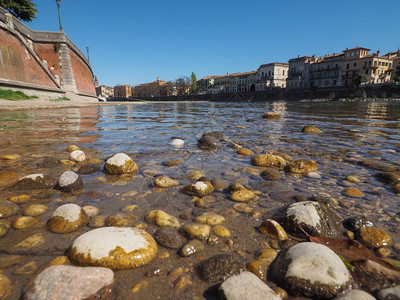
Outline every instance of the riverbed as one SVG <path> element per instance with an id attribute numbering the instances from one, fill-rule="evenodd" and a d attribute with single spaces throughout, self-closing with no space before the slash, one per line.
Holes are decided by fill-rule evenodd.
<path id="1" fill-rule="evenodd" d="M 388 232 L 394 241 L 389 258 L 400 260 L 400 222 L 399 197 L 391 185 L 377 179 L 377 173 L 387 171 L 398 173 L 400 169 L 400 101 L 377 101 L 342 101 L 318 102 L 214 103 L 208 102 L 146 103 L 139 105 L 102 106 L 26 111 L 0 112 L 0 155 L 18 155 L 17 159 L 0 160 L 0 173 L 14 173 L 20 176 L 42 173 L 58 179 L 65 170 L 77 171 L 78 166 L 59 162 L 69 158 L 68 146 L 75 145 L 100 166 L 99 170 L 91 174 L 82 175 L 83 189 L 68 194 L 54 189 L 20 191 L 7 184 L 0 185 L 0 199 L 5 200 L 26 193 L 30 200 L 18 202 L 19 212 L 0 221 L 7 228 L 7 234 L 0 239 L 0 256 L 19 255 L 20 261 L 1 270 L 12 282 L 9 299 L 16 299 L 21 296 L 28 281 L 53 259 L 66 254 L 73 241 L 79 236 L 96 227 L 91 223 L 72 233 L 58 234 L 48 231 L 46 224 L 57 207 L 67 203 L 98 208 L 100 215 L 109 216 L 123 213 L 137 226 L 154 235 L 158 227 L 145 221 L 148 211 L 158 209 L 178 218 L 184 225 L 206 211 L 216 212 L 226 218 L 224 225 L 231 233 L 230 238 L 218 237 L 216 242 L 207 243 L 203 252 L 184 258 L 176 251 L 159 246 L 159 255 L 148 265 L 135 269 L 115 272 L 116 280 L 113 295 L 119 299 L 189 299 L 216 298 L 210 284 L 198 277 L 196 266 L 202 261 L 214 255 L 234 252 L 246 263 L 255 259 L 256 253 L 268 244 L 279 251 L 283 247 L 269 241 L 256 229 L 265 219 L 275 219 L 277 214 L 288 205 L 300 200 L 320 196 L 343 219 L 363 216 L 376 226 Z M 319 169 L 310 176 L 287 174 L 282 171 L 280 180 L 269 181 L 260 175 L 263 169 L 251 164 L 251 157 L 236 154 L 240 148 L 250 149 L 255 155 L 269 153 L 292 159 L 311 159 L 317 163 Z M 202 180 L 224 184 L 239 183 L 256 193 L 257 197 L 246 203 L 248 208 L 237 209 L 225 189 L 215 190 L 208 207 L 200 205 L 194 197 L 182 192 L 182 188 L 192 182 L 194 174 L 201 174 Z M 121 176 L 105 174 L 102 169 L 107 158 L 121 152 L 128 154 L 140 167 L 135 175 Z M 38 222 L 31 228 L 13 229 L 12 220 L 21 216 L 24 209 L 33 204 L 43 204 L 49 209 L 36 218 Z M 204 132 L 221 132 L 224 137 L 216 151 L 201 150 L 196 144 Z M 25 251 L 14 251 L 13 246 L 35 233 L 43 233 L 47 243 Z M 154 177 L 165 174 L 179 182 L 178 186 L 167 189 L 154 187 Z M 170 274 L 180 268 L 188 280 L 183 284 L 173 284 Z M 301 131 L 305 125 L 312 125 L 323 131 L 318 134 L 306 134 Z M 343 193 L 351 186 L 362 192 L 363 197 L 350 197 Z M 265 112 L 275 112 L 280 114 L 279 120 L 267 120 L 262 117 Z M 176 138 L 185 142 L 180 148 L 170 144 Z M 34 267 L 24 272 L 18 271 L 29 263 Z M 349 176 L 357 178 L 359 182 L 344 180 Z M 131 211 L 125 208 L 131 205 L 137 206 Z"/>

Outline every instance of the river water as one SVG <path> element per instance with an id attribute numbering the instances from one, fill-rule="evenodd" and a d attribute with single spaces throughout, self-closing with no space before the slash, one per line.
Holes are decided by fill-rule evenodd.
<path id="1" fill-rule="evenodd" d="M 335 199 L 335 209 L 343 219 L 354 216 L 364 216 L 389 233 L 395 242 L 390 258 L 400 259 L 400 221 L 399 196 L 394 193 L 392 187 L 377 180 L 375 174 L 387 168 L 400 170 L 400 101 L 357 102 L 281 102 L 261 103 L 212 103 L 206 102 L 184 103 L 155 103 L 46 110 L 0 112 L 0 155 L 19 154 L 22 158 L 11 161 L 0 160 L 0 172 L 16 172 L 22 175 L 42 173 L 58 178 L 63 171 L 75 168 L 62 166 L 58 160 L 68 159 L 67 147 L 73 144 L 84 150 L 87 156 L 103 162 L 114 153 L 126 152 L 139 164 L 139 172 L 133 177 L 106 176 L 101 170 L 93 174 L 83 175 L 84 189 L 78 193 L 68 194 L 55 191 L 30 191 L 31 201 L 18 204 L 22 209 L 31 204 L 44 204 L 50 209 L 40 217 L 40 226 L 19 230 L 9 229 L 7 235 L 0 239 L 1 255 L 19 254 L 9 252 L 9 247 L 36 232 L 45 232 L 47 243 L 38 252 L 22 253 L 24 260 L 3 270 L 13 283 L 12 298 L 21 295 L 25 283 L 35 274 L 15 274 L 17 269 L 33 260 L 39 270 L 57 255 L 68 249 L 74 239 L 90 227 L 74 233 L 59 235 L 48 232 L 45 225 L 55 208 L 65 203 L 96 206 L 102 215 L 118 214 L 127 205 L 136 204 L 135 223 L 144 222 L 145 213 L 153 209 L 161 209 L 175 216 L 199 215 L 201 209 L 195 206 L 191 197 L 182 193 L 179 187 L 166 190 L 155 189 L 152 183 L 156 174 L 168 175 L 179 181 L 182 186 L 189 183 L 188 174 L 195 169 L 211 180 L 217 178 L 231 183 L 238 182 L 253 190 L 259 191 L 258 201 L 249 204 L 253 209 L 252 213 L 230 216 L 234 203 L 223 192 L 214 192 L 218 203 L 211 209 L 228 217 L 226 227 L 232 232 L 233 250 L 240 252 L 247 262 L 254 259 L 254 252 L 260 249 L 260 240 L 254 239 L 254 230 L 264 219 L 273 217 L 276 210 L 294 202 L 293 195 L 309 196 L 324 193 Z M 197 277 L 193 268 L 200 260 L 215 254 L 226 252 L 226 243 L 219 246 L 209 246 L 199 257 L 181 258 L 172 250 L 168 260 L 158 258 L 148 266 L 136 270 L 116 272 L 118 298 L 131 298 L 132 287 L 144 278 L 151 284 L 137 293 L 139 299 L 191 298 L 202 295 L 208 286 Z M 237 156 L 234 144 L 250 149 L 256 153 L 285 153 L 294 159 L 303 158 L 316 160 L 321 178 L 297 177 L 284 175 L 280 181 L 267 182 L 259 175 L 260 171 L 250 164 L 250 157 Z M 166 277 L 145 277 L 154 268 L 164 269 L 166 273 L 180 266 L 189 268 L 193 284 L 181 291 L 171 288 Z M 226 139 L 217 151 L 203 151 L 196 146 L 203 132 L 221 131 Z M 347 184 L 344 180 L 350 174 L 361 180 L 354 186 L 365 194 L 365 198 L 350 198 L 343 194 Z M 16 196 L 19 192 L 9 187 L 1 187 L 0 200 Z M 310 123 L 324 132 L 318 134 L 304 134 L 300 130 Z M 266 120 L 261 117 L 266 111 L 281 112 L 281 120 Z M 173 138 L 181 138 L 185 143 L 183 147 L 175 148 L 170 144 Z M 166 166 L 165 161 L 182 160 L 177 166 Z M 157 228 L 153 225 L 148 225 L 147 231 L 152 234 Z M 9 224 L 14 217 L 1 220 L 2 224 Z"/>

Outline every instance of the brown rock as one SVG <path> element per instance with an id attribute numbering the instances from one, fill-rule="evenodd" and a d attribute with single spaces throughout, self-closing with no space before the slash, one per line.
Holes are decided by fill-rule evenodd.
<path id="1" fill-rule="evenodd" d="M 255 198 L 256 195 L 251 191 L 246 189 L 243 189 L 236 191 L 231 194 L 230 197 L 232 200 L 240 202 L 246 202 L 251 200 Z"/>
<path id="2" fill-rule="evenodd" d="M 270 120 L 280 120 L 281 116 L 281 114 L 277 112 L 267 112 L 265 113 L 264 113 L 262 117 L 265 119 Z"/>
<path id="3" fill-rule="evenodd" d="M 16 183 L 16 182 L 23 176 L 18 173 L 9 171 L 4 171 L 6 172 L 0 172 L 0 188 L 10 186 Z"/>
<path id="4" fill-rule="evenodd" d="M 279 223 L 273 220 L 269 219 L 265 221 L 260 225 L 259 230 L 263 233 L 269 238 L 276 239 L 280 241 L 282 241 L 288 239 L 287 233 Z"/>
<path id="5" fill-rule="evenodd" d="M 258 155 L 254 156 L 251 160 L 251 163 L 256 166 L 270 167 L 273 168 L 281 169 L 286 165 L 286 161 L 282 158 L 279 156 L 274 155 L 270 154 L 260 154 L 262 155 Z"/>
<path id="6" fill-rule="evenodd" d="M 376 227 L 361 227 L 358 234 L 358 238 L 362 243 L 368 247 L 375 248 L 379 248 L 385 246 L 391 246 L 393 245 L 393 241 L 390 235 L 385 231 Z"/>
<path id="7" fill-rule="evenodd" d="M 312 134 L 317 134 L 322 133 L 322 131 L 316 127 L 311 125 L 305 125 L 307 126 L 303 127 L 302 131 L 303 133 Z"/>
<path id="8" fill-rule="evenodd" d="M 252 150 L 244 148 L 242 148 L 238 150 L 237 153 L 239 155 L 246 156 L 250 156 L 254 155 L 254 152 Z"/>
<path id="9" fill-rule="evenodd" d="M 352 187 L 351 187 L 347 189 L 343 192 L 344 194 L 345 195 L 349 197 L 357 198 L 361 198 L 365 197 L 365 194 L 356 188 Z"/>
<path id="10" fill-rule="evenodd" d="M 317 171 L 318 167 L 317 163 L 315 161 L 306 159 L 299 159 L 292 161 L 285 167 L 285 171 L 289 173 L 295 173 L 299 174 Z"/>

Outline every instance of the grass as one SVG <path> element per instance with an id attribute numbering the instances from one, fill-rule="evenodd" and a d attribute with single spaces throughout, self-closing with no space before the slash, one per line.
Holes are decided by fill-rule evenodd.
<path id="1" fill-rule="evenodd" d="M 29 100 L 39 98 L 36 96 L 29 96 L 24 93 L 20 91 L 6 90 L 0 89 L 0 99 L 2 99 L 14 101 Z"/>
<path id="2" fill-rule="evenodd" d="M 70 101 L 70 98 L 63 96 L 65 97 L 61 97 L 54 99 L 50 99 L 48 100 L 52 102 L 65 101 Z"/>

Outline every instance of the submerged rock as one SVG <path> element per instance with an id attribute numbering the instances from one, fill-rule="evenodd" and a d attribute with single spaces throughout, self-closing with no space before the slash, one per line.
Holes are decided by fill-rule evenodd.
<path id="1" fill-rule="evenodd" d="M 261 175 L 263 177 L 267 180 L 274 181 L 279 180 L 281 179 L 281 175 L 279 171 L 275 169 L 271 168 L 268 168 L 262 172 Z"/>
<path id="2" fill-rule="evenodd" d="M 11 186 L 17 182 L 17 181 L 23 176 L 18 173 L 10 171 L 3 171 L 5 172 L 0 172 L 0 188 Z"/>
<path id="3" fill-rule="evenodd" d="M 300 227 L 305 231 L 312 236 L 323 237 L 338 237 L 342 231 L 341 218 L 331 209 L 324 204 L 312 201 L 305 201 L 294 203 L 288 206 L 286 213 L 282 221 L 282 225 L 288 232 L 300 237 L 304 237 L 304 234 L 300 228 Z"/>
<path id="4" fill-rule="evenodd" d="M 6 200 L 0 200 L 0 219 L 5 218 L 7 218 L 17 213 L 19 209 L 18 205 L 17 205 L 10 201 Z"/>
<path id="5" fill-rule="evenodd" d="M 275 282 L 295 296 L 302 296 L 321 299 L 328 299 L 350 288 L 351 284 L 350 274 L 343 262 L 334 252 L 327 247 L 316 243 L 307 242 L 300 243 L 281 253 L 272 265 L 272 276 Z"/>
<path id="6" fill-rule="evenodd" d="M 356 198 L 361 198 L 365 197 L 365 194 L 361 191 L 356 188 L 352 187 L 351 187 L 347 189 L 342 193 L 345 195 L 349 197 Z"/>
<path id="7" fill-rule="evenodd" d="M 376 174 L 377 179 L 382 182 L 389 185 L 394 185 L 400 183 L 400 174 L 393 172 L 380 172 Z"/>
<path id="8" fill-rule="evenodd" d="M 182 229 L 183 233 L 191 239 L 194 239 L 205 240 L 209 238 L 211 231 L 211 226 L 206 224 L 192 223 L 183 226 Z"/>
<path id="9" fill-rule="evenodd" d="M 316 162 L 312 160 L 306 159 L 298 159 L 293 161 L 292 161 L 285 167 L 285 171 L 289 173 L 304 174 L 302 173 L 316 172 L 318 168 L 318 166 Z"/>
<path id="10" fill-rule="evenodd" d="M 195 196 L 201 197 L 209 195 L 214 191 L 214 187 L 213 186 L 210 182 L 206 181 L 198 181 L 195 183 L 193 183 L 186 186 L 182 189 L 183 192 L 190 195 Z"/>
<path id="11" fill-rule="evenodd" d="M 269 220 L 263 221 L 259 227 L 259 230 L 269 238 L 276 239 L 280 241 L 282 241 L 288 239 L 287 233 L 279 223 L 273 220 L 267 219 Z"/>
<path id="12" fill-rule="evenodd" d="M 358 238 L 362 243 L 368 247 L 375 248 L 379 248 L 385 246 L 392 246 L 393 244 L 393 240 L 391 236 L 385 231 L 376 227 L 361 227 L 359 230 L 358 234 Z"/>
<path id="13" fill-rule="evenodd" d="M 185 142 L 181 139 L 173 139 L 170 144 L 175 147 L 178 148 L 183 147 L 184 143 Z"/>
<path id="14" fill-rule="evenodd" d="M 98 164 L 90 163 L 82 166 L 78 169 L 78 173 L 81 174 L 91 174 L 97 172 L 99 169 L 100 171 L 100 166 Z"/>
<path id="15" fill-rule="evenodd" d="M 273 120 L 280 120 L 281 116 L 281 114 L 277 112 L 268 112 L 264 113 L 262 117 L 264 118 L 262 119 Z"/>
<path id="16" fill-rule="evenodd" d="M 179 185 L 179 183 L 175 180 L 172 179 L 168 176 L 158 176 L 160 177 L 156 177 L 156 178 L 154 181 L 155 186 L 163 188 L 168 188 L 173 187 Z"/>
<path id="17" fill-rule="evenodd" d="M 114 281 L 114 275 L 113 271 L 107 268 L 97 267 L 79 267 L 63 265 L 57 265 L 45 269 L 35 278 L 23 299 L 29 300 L 40 299 L 65 299 L 66 295 L 68 295 L 68 299 L 91 299 L 106 298 L 111 292 Z"/>
<path id="18" fill-rule="evenodd" d="M 353 289 L 347 293 L 341 296 L 336 297 L 332 300 L 375 300 L 377 299 L 368 293 L 362 290 Z"/>
<path id="19" fill-rule="evenodd" d="M 225 223 L 225 218 L 222 216 L 213 212 L 206 212 L 196 218 L 195 221 L 199 223 L 205 223 L 209 225 L 216 225 Z"/>
<path id="20" fill-rule="evenodd" d="M 149 212 L 146 216 L 146 220 L 147 222 L 155 224 L 160 227 L 167 227 L 178 228 L 181 226 L 181 222 L 175 217 L 168 214 L 161 210 L 154 210 Z"/>
<path id="21" fill-rule="evenodd" d="M 220 148 L 221 144 L 220 145 L 220 140 L 210 135 L 207 135 L 203 134 L 201 138 L 199 140 L 197 144 L 200 149 L 205 150 L 216 150 Z"/>
<path id="22" fill-rule="evenodd" d="M 49 230 L 56 233 L 67 233 L 72 232 L 81 228 L 87 223 L 88 217 L 84 211 L 81 207 L 75 204 L 66 204 L 57 208 L 54 212 L 51 218 L 48 223 Z"/>
<path id="23" fill-rule="evenodd" d="M 286 165 L 286 161 L 281 157 L 276 155 L 268 154 L 261 154 L 253 157 L 251 160 L 252 165 L 259 166 L 281 169 Z"/>
<path id="24" fill-rule="evenodd" d="M 71 152 L 69 158 L 71 161 L 80 162 L 84 161 L 86 158 L 85 153 L 81 150 L 75 150 Z"/>
<path id="25" fill-rule="evenodd" d="M 204 244 L 202 241 L 194 239 L 188 242 L 180 249 L 179 254 L 184 257 L 188 257 L 193 255 L 204 251 Z"/>
<path id="26" fill-rule="evenodd" d="M 42 174 L 32 174 L 21 178 L 14 184 L 14 188 L 17 189 L 50 189 L 54 187 L 57 183 L 57 181 L 49 176 Z"/>
<path id="27" fill-rule="evenodd" d="M 220 295 L 221 295 L 222 299 L 231 300 L 278 300 L 282 298 L 275 294 L 273 290 L 260 279 L 252 273 L 247 271 L 237 275 L 235 275 L 225 280 L 220 286 L 218 290 Z"/>
<path id="28" fill-rule="evenodd" d="M 233 192 L 232 194 L 231 192 L 230 198 L 235 201 L 242 202 L 246 202 L 251 200 L 255 198 L 256 196 L 253 191 L 244 188 Z"/>
<path id="29" fill-rule="evenodd" d="M 138 166 L 137 165 L 133 160 L 133 159 L 124 153 L 117 153 L 106 161 L 104 168 L 104 171 L 108 174 L 114 175 L 115 174 L 134 173 L 138 170 Z"/>
<path id="30" fill-rule="evenodd" d="M 312 134 L 317 134 L 322 133 L 322 131 L 316 127 L 312 125 L 305 125 L 307 126 L 303 127 L 302 131 L 303 133 Z"/>
<path id="31" fill-rule="evenodd" d="M 230 277 L 234 275 L 240 274 L 245 268 L 244 262 L 239 259 L 233 254 L 222 254 L 218 255 L 215 255 L 204 261 L 202 261 L 198 267 L 198 271 L 200 278 L 204 281 L 208 283 L 217 283 L 221 282 Z"/>
<path id="32" fill-rule="evenodd" d="M 60 176 L 57 188 L 62 191 L 65 192 L 72 192 L 81 189 L 83 186 L 83 182 L 81 177 L 76 173 L 72 171 L 66 171 Z"/>
<path id="33" fill-rule="evenodd" d="M 160 228 L 160 229 L 156 231 L 154 236 L 157 242 L 162 246 L 169 249 L 179 249 L 186 241 L 186 239 L 175 229 L 169 227 L 165 228 Z"/>
<path id="34" fill-rule="evenodd" d="M 150 263 L 155 257 L 157 253 L 157 244 L 153 238 L 146 232 L 142 230 L 134 228 L 112 227 L 105 227 L 92 230 L 80 236 L 73 242 L 69 255 L 72 260 L 84 265 L 92 265 L 108 267 L 112 269 L 129 269 Z"/>

